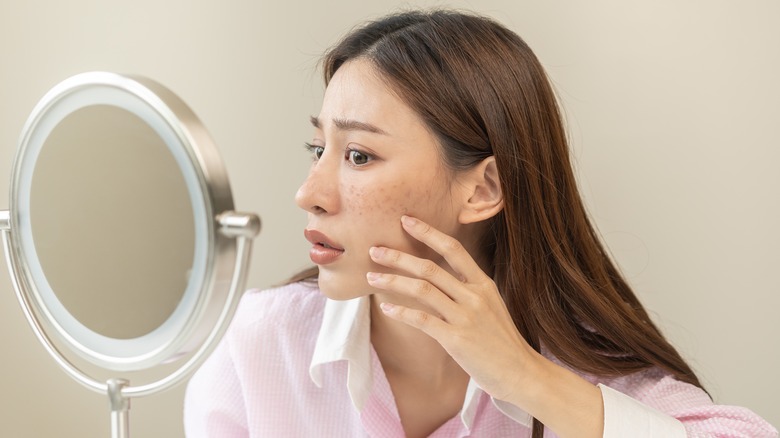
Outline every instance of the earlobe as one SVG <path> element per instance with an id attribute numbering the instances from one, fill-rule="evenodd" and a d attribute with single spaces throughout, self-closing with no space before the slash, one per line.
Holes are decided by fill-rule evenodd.
<path id="1" fill-rule="evenodd" d="M 468 171 L 468 175 L 465 182 L 467 185 L 467 198 L 462 207 L 459 217 L 459 223 L 466 224 L 480 222 L 488 219 L 496 215 L 503 209 L 504 203 L 503 193 L 494 156 L 485 159 L 473 168 Z"/>

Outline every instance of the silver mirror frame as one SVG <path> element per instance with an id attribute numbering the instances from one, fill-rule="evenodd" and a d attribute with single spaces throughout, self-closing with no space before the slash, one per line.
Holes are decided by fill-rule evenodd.
<path id="1" fill-rule="evenodd" d="M 183 101 L 163 86 L 146 78 L 103 72 L 89 72 L 72 77 L 57 85 L 42 98 L 31 114 L 23 130 L 13 168 L 9 211 L 0 211 L 0 226 L 6 258 L 16 294 L 23 311 L 36 336 L 56 362 L 75 380 L 92 390 L 108 394 L 111 402 L 113 435 L 127 437 L 127 398 L 149 395 L 170 388 L 190 375 L 208 356 L 224 333 L 234 313 L 245 283 L 252 241 L 261 228 L 257 215 L 233 212 L 233 202 L 226 171 L 214 143 L 195 115 Z M 29 219 L 29 184 L 37 155 L 50 130 L 69 113 L 92 104 L 106 104 L 119 106 L 139 116 L 163 137 L 185 176 L 194 212 L 203 216 L 196 220 L 196 246 L 193 276 L 180 305 L 161 327 L 167 326 L 162 332 L 121 344 L 124 340 L 109 339 L 110 343 L 118 342 L 119 347 L 101 345 L 101 338 L 85 335 L 65 318 L 40 269 L 32 242 Z M 86 361 L 112 371 L 133 371 L 149 368 L 189 356 L 179 368 L 157 381 L 139 386 L 130 386 L 126 380 L 116 379 L 101 383 L 85 373 L 60 351 L 63 345 Z M 139 212 L 139 223 L 155 220 L 154 212 Z"/>
<path id="2" fill-rule="evenodd" d="M 121 371 L 132 371 L 152 367 L 190 348 L 185 341 L 189 332 L 196 331 L 200 317 L 210 319 L 208 302 L 221 297 L 200 293 L 202 289 L 212 291 L 215 279 L 229 277 L 231 264 L 235 262 L 235 240 L 216 233 L 214 221 L 207 221 L 206 217 L 233 210 L 233 202 L 224 167 L 208 134 L 202 130 L 194 115 L 184 103 L 164 88 L 148 79 L 127 77 L 110 73 L 94 72 L 75 76 L 64 81 L 47 93 L 34 109 L 23 131 L 13 169 L 10 200 L 11 222 L 11 248 L 27 282 L 27 290 L 36 313 L 55 329 L 53 333 L 84 359 L 101 367 Z M 106 338 L 82 325 L 67 312 L 48 283 L 37 257 L 30 220 L 30 190 L 35 163 L 51 131 L 69 114 L 91 105 L 112 105 L 133 113 L 154 129 L 167 145 L 186 181 L 195 218 L 196 245 L 192 276 L 181 303 L 164 324 L 145 336 L 123 340 Z M 154 223 L 154 212 L 138 212 L 137 224 Z"/>

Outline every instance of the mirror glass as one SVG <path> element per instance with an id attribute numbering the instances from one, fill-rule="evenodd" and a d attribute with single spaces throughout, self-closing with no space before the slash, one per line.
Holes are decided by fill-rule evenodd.
<path id="1" fill-rule="evenodd" d="M 30 221 L 34 246 L 43 272 L 51 288 L 66 311 L 87 328 L 108 338 L 125 339 L 141 337 L 161 326 L 172 314 L 184 295 L 193 263 L 195 248 L 194 214 L 183 175 L 174 157 L 159 134 L 137 115 L 117 106 L 98 104 L 81 108 L 67 115 L 52 130 L 46 139 L 34 166 L 30 190 Z"/>

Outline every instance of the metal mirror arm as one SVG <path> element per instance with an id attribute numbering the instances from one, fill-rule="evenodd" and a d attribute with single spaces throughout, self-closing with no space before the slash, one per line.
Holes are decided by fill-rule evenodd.
<path id="1" fill-rule="evenodd" d="M 20 305 L 27 321 L 30 325 L 35 335 L 55 361 L 73 378 L 86 387 L 94 391 L 103 393 L 107 393 L 107 386 L 86 376 L 74 367 L 70 362 L 66 360 L 62 354 L 52 342 L 46 334 L 40 323 L 32 313 L 32 303 L 29 302 L 27 294 L 21 292 L 27 288 L 24 278 L 19 273 L 21 269 L 12 252 L 10 246 L 9 232 L 11 232 L 10 225 L 10 213 L 7 209 L 0 212 L 0 232 L 2 232 L 3 247 L 6 257 L 7 266 L 9 271 L 13 287 Z"/>
<path id="2" fill-rule="evenodd" d="M 0 231 L 2 235 L 3 247 L 14 290 L 23 312 L 35 335 L 52 357 L 69 376 L 89 389 L 109 396 L 111 412 L 112 438 L 129 438 L 129 398 L 145 396 L 169 389 L 188 377 L 201 365 L 214 349 L 226 331 L 239 302 L 238 296 L 243 292 L 249 265 L 252 241 L 260 229 L 260 219 L 255 215 L 250 213 L 224 212 L 216 217 L 220 231 L 224 236 L 238 239 L 236 247 L 237 256 L 226 302 L 214 327 L 200 347 L 179 369 L 162 379 L 142 386 L 131 387 L 125 379 L 111 379 L 104 383 L 99 382 L 84 373 L 75 366 L 64 356 L 47 335 L 33 314 L 32 305 L 23 291 L 27 287 L 9 244 L 10 222 L 10 211 L 0 209 Z"/>

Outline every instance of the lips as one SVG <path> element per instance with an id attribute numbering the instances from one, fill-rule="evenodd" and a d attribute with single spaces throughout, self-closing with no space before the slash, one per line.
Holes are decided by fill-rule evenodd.
<path id="1" fill-rule="evenodd" d="M 304 229 L 304 235 L 307 240 L 313 244 L 309 254 L 311 261 L 318 265 L 325 265 L 333 262 L 344 253 L 344 249 L 325 235 L 318 231 L 310 229 Z"/>

